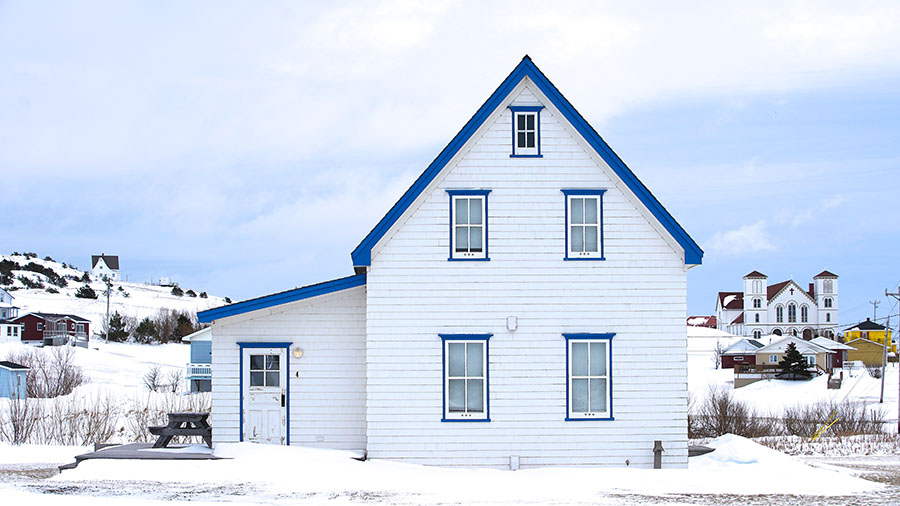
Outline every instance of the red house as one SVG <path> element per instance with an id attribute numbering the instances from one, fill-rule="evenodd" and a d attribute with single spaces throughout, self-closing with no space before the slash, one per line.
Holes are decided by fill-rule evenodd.
<path id="1" fill-rule="evenodd" d="M 764 346 L 757 341 L 752 339 L 741 339 L 733 344 L 722 353 L 721 360 L 721 365 L 722 369 L 734 368 L 743 364 L 752 365 L 756 365 L 756 350 Z"/>
<path id="2" fill-rule="evenodd" d="M 90 335 L 90 320 L 74 315 L 45 313 L 28 313 L 12 320 L 23 325 L 21 341 L 29 344 L 60 345 L 66 344 L 71 340 L 86 342 Z"/>

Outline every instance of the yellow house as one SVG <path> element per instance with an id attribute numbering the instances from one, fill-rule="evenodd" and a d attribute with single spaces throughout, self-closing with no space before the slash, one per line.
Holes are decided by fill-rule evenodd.
<path id="1" fill-rule="evenodd" d="M 847 351 L 847 361 L 861 361 L 868 367 L 881 366 L 884 359 L 884 346 L 878 343 L 860 338 L 844 343 L 855 349 Z"/>
<path id="2" fill-rule="evenodd" d="M 873 322 L 867 318 L 865 322 L 862 322 L 849 328 L 844 331 L 844 342 L 846 343 L 858 339 L 866 339 L 870 341 L 884 346 L 886 342 L 889 347 L 887 352 L 897 353 L 897 345 L 891 342 L 891 330 L 880 324 Z M 879 357 L 879 365 L 881 360 Z"/>

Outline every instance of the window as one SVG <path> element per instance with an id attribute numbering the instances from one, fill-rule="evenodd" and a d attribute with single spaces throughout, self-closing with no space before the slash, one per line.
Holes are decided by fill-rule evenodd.
<path id="1" fill-rule="evenodd" d="M 489 422 L 489 402 L 488 341 L 492 334 L 442 334 L 443 348 L 443 378 L 444 411 L 442 421 Z"/>
<path id="2" fill-rule="evenodd" d="M 778 356 L 774 354 L 770 354 L 769 357 L 769 362 L 772 363 L 778 363 Z"/>
<path id="3" fill-rule="evenodd" d="M 787 307 L 788 307 L 788 321 L 794 323 L 792 322 L 796 322 L 797 315 L 796 306 L 794 303 L 790 303 Z"/>
<path id="4" fill-rule="evenodd" d="M 759 323 L 760 319 L 760 317 L 759 313 L 756 313 L 754 316 L 754 321 L 755 323 Z"/>
<path id="5" fill-rule="evenodd" d="M 614 334 L 564 334 L 567 344 L 567 413 L 566 420 L 612 420 L 611 363 L 611 345 Z"/>
<path id="6" fill-rule="evenodd" d="M 826 322 L 831 322 L 831 317 L 830 313 L 826 313 Z"/>
<path id="7" fill-rule="evenodd" d="M 825 279 L 824 281 L 823 279 L 823 293 L 829 294 L 833 293 L 833 280 L 829 279 Z"/>
<path id="8" fill-rule="evenodd" d="M 776 307 L 776 322 L 781 323 L 783 322 L 783 307 L 779 305 L 779 306 Z"/>
<path id="9" fill-rule="evenodd" d="M 250 387 L 279 387 L 280 365 L 280 356 L 267 354 L 251 354 L 249 371 L 250 373 Z"/>
<path id="10" fill-rule="evenodd" d="M 13 327 L 13 335 L 14 337 L 18 337 L 18 327 Z"/>
<path id="11" fill-rule="evenodd" d="M 761 338 L 762 334 L 761 330 L 757 329 L 753 331 L 753 335 L 754 339 L 758 339 Z"/>
<path id="12" fill-rule="evenodd" d="M 488 253 L 488 242 L 487 197 L 491 190 L 446 190 L 450 196 L 451 235 L 450 240 L 450 255 L 449 260 L 489 260 Z"/>
<path id="13" fill-rule="evenodd" d="M 509 157 L 541 157 L 540 136 L 540 112 L 543 106 L 511 106 L 513 123 L 512 128 L 512 153 Z"/>
<path id="14" fill-rule="evenodd" d="M 753 301 L 753 308 L 761 308 L 761 299 L 759 298 L 754 298 Z"/>
<path id="15" fill-rule="evenodd" d="M 79 333 L 84 333 L 85 329 L 84 326 L 85 325 L 80 323 L 76 325 L 76 331 Z"/>
<path id="16" fill-rule="evenodd" d="M 37 327 L 35 328 L 39 331 L 42 331 L 43 329 L 43 323 L 41 322 L 37 322 L 36 325 Z"/>
<path id="17" fill-rule="evenodd" d="M 603 233 L 603 210 L 602 206 L 604 190 L 600 189 L 562 189 L 565 196 L 566 246 L 565 260 L 604 260 Z"/>
<path id="18" fill-rule="evenodd" d="M 824 299 L 824 307 L 827 308 L 832 308 L 833 306 L 833 299 L 829 297 Z"/>
<path id="19" fill-rule="evenodd" d="M 11 326 L 7 326 L 7 336 L 12 336 L 12 328 Z"/>
<path id="20" fill-rule="evenodd" d="M 743 361 L 744 359 L 744 357 L 742 356 L 734 356 L 733 359 L 735 361 Z"/>
<path id="21" fill-rule="evenodd" d="M 805 322 L 804 323 L 808 321 L 808 306 L 806 305 L 802 305 L 801 308 L 801 322 Z"/>
<path id="22" fill-rule="evenodd" d="M 816 365 L 816 357 L 813 355 L 805 355 L 804 357 L 806 358 L 807 364 L 810 368 Z"/>

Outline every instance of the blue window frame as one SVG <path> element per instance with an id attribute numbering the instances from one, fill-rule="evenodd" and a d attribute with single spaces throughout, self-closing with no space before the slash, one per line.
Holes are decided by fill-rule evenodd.
<path id="1" fill-rule="evenodd" d="M 566 401 L 567 409 L 565 421 L 600 420 L 613 420 L 612 397 L 612 355 L 611 350 L 614 333 L 578 333 L 574 334 L 563 334 L 566 340 Z"/>
<path id="2" fill-rule="evenodd" d="M 604 244 L 603 209 L 603 196 L 606 189 L 562 189 L 565 199 L 565 260 L 605 260 Z"/>
<path id="3" fill-rule="evenodd" d="M 489 340 L 492 334 L 439 334 L 442 340 L 443 382 L 443 411 L 442 422 L 490 422 L 489 404 Z"/>
<path id="4" fill-rule="evenodd" d="M 527 157 L 538 158 L 542 157 L 541 151 L 540 130 L 540 113 L 544 106 L 509 106 L 512 113 L 512 152 L 510 157 Z"/>
<path id="5" fill-rule="evenodd" d="M 448 260 L 453 261 L 488 261 L 488 196 L 491 190 L 446 190 L 450 197 L 450 254 Z"/>

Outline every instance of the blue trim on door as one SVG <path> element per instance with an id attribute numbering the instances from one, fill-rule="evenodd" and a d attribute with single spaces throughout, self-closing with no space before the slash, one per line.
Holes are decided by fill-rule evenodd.
<path id="1" fill-rule="evenodd" d="M 492 190 L 486 189 L 449 189 L 445 191 L 450 195 L 449 224 L 449 254 L 448 261 L 463 261 L 467 262 L 476 261 L 490 261 L 489 254 L 489 235 L 488 224 L 489 220 L 488 205 L 488 197 Z M 453 201 L 453 196 L 484 196 L 484 240 L 485 258 L 453 258 L 453 236 L 454 232 L 453 227 L 454 206 Z"/>
<path id="2" fill-rule="evenodd" d="M 703 252 L 696 243 L 590 125 L 535 65 L 526 55 L 522 60 L 442 151 L 351 253 L 353 265 L 359 267 L 371 265 L 371 252 L 374 247 L 473 135 L 524 78 L 529 78 L 581 135 L 594 150 L 610 167 L 684 250 L 684 262 L 688 265 L 699 265 L 702 261 Z"/>
<path id="3" fill-rule="evenodd" d="M 540 135 L 541 131 L 540 124 L 541 115 L 540 113 L 544 106 L 509 106 L 508 108 L 512 113 L 512 141 L 510 158 L 542 158 Z M 536 130 L 535 128 L 537 154 L 516 154 L 517 145 L 516 132 L 516 112 L 536 112 Z"/>
<path id="4" fill-rule="evenodd" d="M 564 227 L 565 231 L 564 244 L 564 260 L 569 261 L 605 261 L 603 197 L 607 189 L 560 189 L 564 196 L 564 205 L 565 209 L 564 216 Z M 569 245 L 568 240 L 569 226 L 568 222 L 569 196 L 599 196 L 598 202 L 599 212 L 599 229 L 600 251 L 600 257 L 581 258 L 569 256 Z"/>
<path id="5" fill-rule="evenodd" d="M 290 360 L 291 356 L 289 348 L 294 344 L 290 342 L 237 342 L 239 349 L 239 396 L 240 400 L 239 411 L 239 441 L 243 443 L 243 436 L 244 432 L 243 423 L 243 403 L 244 399 L 243 392 L 243 352 L 245 348 L 284 348 L 286 351 L 285 357 L 286 397 L 285 412 L 286 416 L 286 445 L 290 446 Z"/>
<path id="6" fill-rule="evenodd" d="M 612 362 L 613 358 L 611 342 L 616 333 L 562 333 L 565 340 L 566 355 L 565 358 L 566 369 L 565 378 L 566 402 L 566 412 L 565 421 L 613 421 L 613 373 Z M 609 389 L 609 417 L 595 417 L 591 418 L 583 417 L 570 417 L 569 366 L 569 340 L 600 340 L 610 340 L 609 347 L 609 362 L 608 367 Z"/>
<path id="7" fill-rule="evenodd" d="M 441 422 L 452 423 L 463 422 L 461 423 L 478 422 L 490 422 L 490 364 L 489 341 L 493 334 L 438 334 L 441 339 L 442 355 L 442 415 Z M 484 341 L 485 345 L 485 410 L 486 418 L 480 419 L 450 419 L 446 418 L 446 378 L 446 341 Z"/>
<path id="8" fill-rule="evenodd" d="M 366 284 L 366 273 L 352 276 L 341 278 L 261 297 L 203 311 L 197 313 L 198 322 L 207 323 L 215 320 L 288 303 L 352 288 Z"/>

